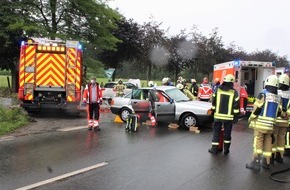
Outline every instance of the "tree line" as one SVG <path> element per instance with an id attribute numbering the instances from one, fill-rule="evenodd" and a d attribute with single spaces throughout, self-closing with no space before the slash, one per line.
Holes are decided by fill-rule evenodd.
<path id="1" fill-rule="evenodd" d="M 0 43 L 3 44 L 0 48 L 0 69 L 10 70 L 14 82 L 17 75 L 20 42 L 26 40 L 30 37 L 47 37 L 53 39 L 59 38 L 65 40 L 69 39 L 78 40 L 83 44 L 84 50 L 84 63 L 88 72 L 96 74 L 98 76 L 104 76 L 104 69 L 111 68 L 117 69 L 112 77 L 136 78 L 151 80 L 160 80 L 164 77 L 172 76 L 170 78 L 174 81 L 180 74 L 185 78 L 195 78 L 198 80 L 206 76 L 212 76 L 212 65 L 236 59 L 258 61 L 268 61 L 275 62 L 278 67 L 288 66 L 287 57 L 278 55 L 267 49 L 265 50 L 248 53 L 233 42 L 226 48 L 218 32 L 218 28 L 213 28 L 211 34 L 205 35 L 194 25 L 187 34 L 183 29 L 179 34 L 172 36 L 167 35 L 168 30 L 161 29 L 162 22 L 156 22 L 152 18 L 150 22 L 139 24 L 132 19 L 128 19 L 123 16 L 116 10 L 111 9 L 105 1 L 100 0 L 4 0 L 0 4 Z"/>

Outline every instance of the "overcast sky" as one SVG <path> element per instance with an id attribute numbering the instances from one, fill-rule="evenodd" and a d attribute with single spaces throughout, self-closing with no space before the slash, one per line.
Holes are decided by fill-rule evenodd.
<path id="1" fill-rule="evenodd" d="M 183 28 L 189 33 L 193 25 L 196 25 L 201 33 L 208 36 L 216 26 L 220 35 L 226 47 L 232 42 L 241 47 L 249 53 L 258 50 L 262 50 L 269 49 L 280 56 L 287 55 L 288 61 L 290 58 L 290 0 L 203 0 L 113 0 L 108 3 L 113 8 L 118 8 L 120 13 L 128 19 L 132 18 L 136 22 L 142 24 L 150 21 L 153 16 L 153 21 L 162 22 L 161 28 L 164 29 L 170 28 L 168 35 L 178 35 Z"/>

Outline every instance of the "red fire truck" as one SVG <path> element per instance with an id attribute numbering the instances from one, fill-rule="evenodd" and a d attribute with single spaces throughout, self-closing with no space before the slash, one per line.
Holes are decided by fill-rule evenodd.
<path id="1" fill-rule="evenodd" d="M 67 111 L 76 111 L 81 99 L 82 69 L 82 57 L 83 53 L 81 44 L 77 41 L 71 41 L 51 40 L 43 38 L 32 38 L 25 42 L 21 42 L 21 48 L 19 66 L 19 82 L 18 97 L 22 102 L 21 106 L 30 111 L 49 107 L 65 109 Z"/>

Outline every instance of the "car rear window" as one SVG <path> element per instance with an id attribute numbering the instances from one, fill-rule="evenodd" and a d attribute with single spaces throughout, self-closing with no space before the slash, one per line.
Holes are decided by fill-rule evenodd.
<path id="1" fill-rule="evenodd" d="M 106 83 L 104 86 L 104 88 L 113 88 L 115 84 L 116 85 L 115 83 Z"/>

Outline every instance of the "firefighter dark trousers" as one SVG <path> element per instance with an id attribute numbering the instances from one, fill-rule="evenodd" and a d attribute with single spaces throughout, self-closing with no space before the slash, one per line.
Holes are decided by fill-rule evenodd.
<path id="1" fill-rule="evenodd" d="M 212 145 L 219 145 L 219 140 L 222 127 L 224 127 L 224 148 L 228 150 L 230 146 L 231 140 L 231 134 L 233 123 L 233 121 L 223 121 L 225 122 L 219 121 L 215 121 L 214 123 L 213 132 Z"/>
<path id="2" fill-rule="evenodd" d="M 93 120 L 91 119 L 99 120 L 99 113 L 100 107 L 98 103 L 91 103 L 93 104 L 88 104 L 88 110 L 87 108 L 88 114 L 87 112 L 88 116 L 88 120 Z"/>

